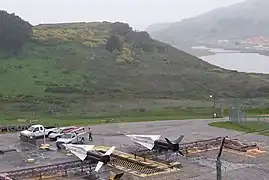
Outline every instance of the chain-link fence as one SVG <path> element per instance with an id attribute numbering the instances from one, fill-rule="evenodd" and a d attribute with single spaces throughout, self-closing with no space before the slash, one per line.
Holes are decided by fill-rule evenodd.
<path id="1" fill-rule="evenodd" d="M 261 115 L 257 115 L 257 121 L 261 123 L 269 123 L 269 114 L 259 114 Z"/>
<path id="2" fill-rule="evenodd" d="M 245 124 L 247 121 L 247 112 L 243 107 L 236 105 L 232 105 L 231 107 L 230 105 L 229 112 L 229 120 L 232 122 L 241 124 Z"/>
<path id="3" fill-rule="evenodd" d="M 243 125 L 251 124 L 253 125 L 261 123 L 260 124 L 259 126 L 262 126 L 263 123 L 266 127 L 263 128 L 265 128 L 269 127 L 269 114 L 265 114 L 257 112 L 257 114 L 248 115 L 248 111 L 242 105 L 236 104 L 235 105 L 231 105 L 229 109 L 229 121 L 235 123 Z"/>

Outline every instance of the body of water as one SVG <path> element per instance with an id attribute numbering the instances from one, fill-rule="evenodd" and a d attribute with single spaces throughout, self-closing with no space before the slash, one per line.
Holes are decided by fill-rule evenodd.
<path id="1" fill-rule="evenodd" d="M 203 60 L 208 62 L 211 64 L 227 69 L 232 70 L 236 70 L 240 72 L 256 73 L 260 73 L 269 74 L 269 58 L 268 56 L 264 56 L 256 53 L 242 53 L 238 51 L 233 51 L 221 49 L 215 49 L 209 48 L 202 46 L 198 47 L 193 47 L 193 49 L 203 49 L 216 53 L 215 55 L 203 56 L 199 58 L 203 59 Z"/>

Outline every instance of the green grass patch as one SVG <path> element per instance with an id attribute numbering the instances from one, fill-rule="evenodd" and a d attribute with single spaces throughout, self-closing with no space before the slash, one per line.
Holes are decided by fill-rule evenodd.
<path id="1" fill-rule="evenodd" d="M 255 118 L 257 118 L 258 114 L 259 115 L 269 114 L 269 108 L 251 108 L 253 109 L 249 109 L 247 110 L 248 116 L 248 117 Z"/>
<path id="2" fill-rule="evenodd" d="M 165 109 L 143 110 L 139 110 L 133 110 L 121 112 L 116 114 L 108 113 L 100 113 L 93 116 L 65 116 L 61 115 L 57 116 L 48 116 L 25 114 L 18 114 L 15 116 L 7 116 L 3 114 L 0 114 L 0 124 L 4 125 L 11 124 L 21 124 L 28 123 L 32 120 L 37 120 L 32 122 L 36 123 L 50 125 L 58 124 L 59 125 L 87 125 L 107 123 L 112 123 L 135 122 L 152 121 L 169 120 L 173 120 L 196 119 L 206 119 L 211 118 L 211 109 L 187 109 L 183 110 L 177 109 Z"/>
<path id="3" fill-rule="evenodd" d="M 209 125 L 215 127 L 228 129 L 242 132 L 253 133 L 257 132 L 258 133 L 262 135 L 269 135 L 269 123 L 257 122 L 248 122 L 244 124 L 235 123 L 231 122 L 211 122 L 213 123 L 209 123 Z M 268 132 L 267 130 L 268 128 Z M 261 131 L 263 132 L 260 132 Z"/>

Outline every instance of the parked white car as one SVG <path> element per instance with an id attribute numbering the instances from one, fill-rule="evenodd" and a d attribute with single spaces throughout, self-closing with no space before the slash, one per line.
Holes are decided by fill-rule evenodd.
<path id="1" fill-rule="evenodd" d="M 25 130 L 20 132 L 20 136 L 32 137 L 38 138 L 50 135 L 50 134 L 58 129 L 59 128 L 57 128 L 53 126 L 45 127 L 42 125 L 33 125 L 27 130 Z"/>
<path id="2" fill-rule="evenodd" d="M 75 132 L 63 134 L 61 138 L 57 139 L 56 144 L 57 148 L 59 149 L 63 148 L 62 145 L 63 144 L 79 144 L 77 143 L 83 144 L 84 142 L 84 137 L 86 133 L 85 130 L 84 132 L 78 133 Z"/>
<path id="3" fill-rule="evenodd" d="M 49 134 L 48 137 L 50 140 L 54 140 L 55 141 L 60 138 L 61 138 L 61 137 L 63 134 L 73 132 L 71 131 L 75 130 L 79 128 L 75 126 L 71 126 L 67 127 L 62 127 L 60 128 L 56 131 Z"/>

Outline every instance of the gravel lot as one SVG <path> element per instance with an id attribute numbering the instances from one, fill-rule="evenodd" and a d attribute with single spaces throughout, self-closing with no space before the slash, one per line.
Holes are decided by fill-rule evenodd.
<path id="1" fill-rule="evenodd" d="M 185 136 L 183 142 L 212 138 L 220 136 L 224 136 L 235 137 L 243 141 L 256 142 L 267 151 L 269 150 L 269 137 L 250 134 L 243 135 L 239 132 L 211 127 L 207 124 L 213 120 L 186 120 L 184 121 L 173 121 L 151 122 L 130 123 L 122 124 L 109 124 L 92 126 L 93 135 L 94 141 L 91 143 L 98 145 L 105 145 L 110 146 L 115 145 L 117 149 L 122 150 L 133 144 L 129 139 L 119 134 L 119 132 L 124 132 L 138 134 L 147 134 L 151 135 L 155 134 L 159 134 L 172 140 L 183 134 Z M 233 153 L 223 152 L 223 175 L 225 179 L 240 179 L 248 180 L 257 179 L 261 180 L 265 179 L 269 179 L 269 156 L 267 152 L 259 157 L 253 158 L 248 158 L 244 156 L 232 154 Z M 32 149 L 27 152 L 15 153 L 8 153 L 5 155 L 0 155 L 0 168 L 1 172 L 18 169 L 19 168 L 25 168 L 30 166 L 43 165 L 63 162 L 75 159 L 75 157 L 69 157 L 59 152 L 39 152 L 35 149 Z M 186 158 L 182 158 L 180 161 L 184 167 L 178 174 L 171 174 L 171 177 L 160 177 L 160 179 L 167 179 L 172 180 L 178 178 L 182 179 L 207 180 L 216 179 L 215 168 L 215 160 L 217 152 L 212 151 L 202 154 L 198 157 Z M 18 149 L 22 149 L 22 145 L 19 145 L 19 141 L 18 134 L 0 134 L 0 148 L 14 147 Z M 30 157 L 35 157 L 37 160 L 36 164 L 29 165 L 23 161 Z"/>

